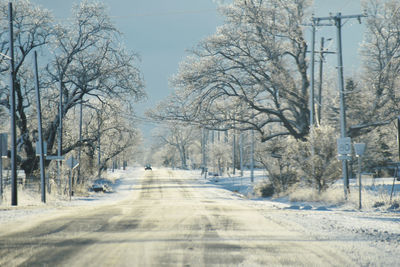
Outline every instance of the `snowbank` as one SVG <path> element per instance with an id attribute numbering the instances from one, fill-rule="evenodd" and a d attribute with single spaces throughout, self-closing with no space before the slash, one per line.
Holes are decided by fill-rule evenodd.
<path id="1" fill-rule="evenodd" d="M 137 179 L 143 175 L 143 168 L 129 168 L 125 171 L 121 170 L 110 171 L 104 175 L 107 180 L 111 181 L 110 185 L 112 188 L 111 192 L 107 193 L 99 192 L 100 193 L 90 192 L 85 196 L 73 196 L 70 202 L 69 197 L 54 194 L 47 194 L 46 199 L 46 203 L 41 203 L 41 196 L 38 190 L 26 190 L 18 189 L 18 206 L 11 206 L 10 197 L 11 193 L 9 188 L 6 189 L 4 193 L 4 199 L 0 206 L 0 223 L 6 223 L 13 220 L 25 220 L 29 218 L 29 216 L 34 216 L 41 214 L 51 213 L 59 209 L 66 207 L 81 206 L 98 205 L 107 204 L 125 199 L 132 193 L 132 188 L 135 186 Z"/>

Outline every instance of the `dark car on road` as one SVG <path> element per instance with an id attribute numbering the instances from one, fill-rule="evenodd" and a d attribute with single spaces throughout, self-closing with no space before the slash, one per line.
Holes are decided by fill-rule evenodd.
<path id="1" fill-rule="evenodd" d="M 145 165 L 145 170 L 152 170 L 152 168 L 150 164 L 146 164 L 148 165 Z"/>

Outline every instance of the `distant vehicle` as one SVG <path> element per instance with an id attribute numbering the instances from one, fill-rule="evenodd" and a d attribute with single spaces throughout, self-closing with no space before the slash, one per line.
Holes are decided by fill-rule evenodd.
<path id="1" fill-rule="evenodd" d="M 152 170 L 152 168 L 150 164 L 146 164 L 148 165 L 145 165 L 145 170 Z"/>

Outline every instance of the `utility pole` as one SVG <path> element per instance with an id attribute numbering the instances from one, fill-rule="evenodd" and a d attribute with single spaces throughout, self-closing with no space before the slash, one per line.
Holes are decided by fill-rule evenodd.
<path id="1" fill-rule="evenodd" d="M 342 22 L 341 24 L 342 18 L 341 13 L 338 13 L 335 19 L 335 25 L 337 29 L 336 31 L 337 37 L 337 62 L 338 80 L 340 99 L 340 129 L 341 127 L 340 137 L 343 138 L 347 137 L 346 118 L 345 98 L 344 91 L 343 67 L 342 48 L 342 36 L 341 32 L 342 26 Z M 345 199 L 349 198 L 348 197 L 349 182 L 348 173 L 348 163 L 346 159 L 342 159 L 342 174 L 344 182 L 344 189 Z"/>
<path id="2" fill-rule="evenodd" d="M 314 72 L 315 58 L 314 53 L 315 55 L 315 37 L 316 29 L 315 22 L 313 19 L 312 25 L 312 29 L 311 54 L 311 71 L 310 90 L 309 100 L 310 118 L 310 128 L 311 132 L 314 126 L 314 78 Z"/>
<path id="3" fill-rule="evenodd" d="M 214 143 L 215 141 L 215 131 L 212 129 L 210 133 L 211 134 L 210 151 L 213 151 L 215 147 Z M 210 170 L 212 167 L 212 170 L 215 174 L 216 170 L 215 172 L 215 158 L 213 158 L 211 159 L 211 163 Z M 210 157 L 214 156 L 213 155 L 213 153 L 209 153 L 211 154 Z"/>
<path id="4" fill-rule="evenodd" d="M 233 144 L 232 153 L 232 159 L 233 175 L 237 174 L 236 173 L 235 166 L 236 166 L 235 162 L 236 158 L 236 133 L 235 126 L 235 122 L 234 120 L 233 135 L 233 142 L 232 146 Z M 234 119 L 235 121 L 235 118 Z"/>
<path id="5" fill-rule="evenodd" d="M 318 125 L 320 125 L 321 121 L 322 100 L 322 89 L 323 71 L 323 63 L 324 57 L 323 53 L 324 45 L 324 37 L 321 37 L 320 50 L 319 70 L 319 81 L 318 96 L 317 115 Z"/>
<path id="6" fill-rule="evenodd" d="M 361 160 L 365 152 L 366 144 L 364 143 L 355 143 L 354 146 L 355 153 L 358 160 L 358 174 L 359 192 L 359 207 L 360 211 L 362 207 L 361 195 L 362 189 L 361 170 L 361 166 L 362 160 Z"/>
<path id="7" fill-rule="evenodd" d="M 34 72 L 35 78 L 36 100 L 37 106 L 38 128 L 38 136 L 39 140 L 38 145 L 39 145 L 40 163 L 41 186 L 41 201 L 46 204 L 46 185 L 45 178 L 44 149 L 43 139 L 42 128 L 41 104 L 40 98 L 39 79 L 38 74 L 37 57 L 37 53 L 38 52 L 34 51 Z"/>
<path id="8" fill-rule="evenodd" d="M 10 62 L 10 95 L 11 101 L 10 105 L 11 127 L 11 205 L 16 206 L 18 205 L 17 192 L 17 169 L 16 158 L 17 154 L 16 147 L 16 117 L 15 94 L 15 76 L 14 69 L 15 71 L 14 61 L 14 57 L 13 24 L 13 17 L 12 4 L 10 1 L 8 6 L 9 16 L 9 42 L 10 58 L 9 56 Z"/>
<path id="9" fill-rule="evenodd" d="M 399 163 L 400 161 L 400 116 L 398 116 L 397 119 L 397 131 L 398 147 L 398 153 Z"/>
<path id="10" fill-rule="evenodd" d="M 63 97 L 62 80 L 62 76 L 60 73 L 59 82 L 59 118 L 58 137 L 58 142 L 57 157 L 58 155 L 57 164 L 57 176 L 58 190 L 61 190 L 61 167 L 62 161 L 61 163 L 62 151 L 62 144 L 63 124 L 62 120 L 63 116 Z"/>
<path id="11" fill-rule="evenodd" d="M 345 138 L 347 137 L 346 120 L 345 97 L 344 92 L 343 65 L 342 50 L 342 19 L 349 19 L 356 18 L 361 24 L 361 18 L 367 16 L 362 14 L 352 15 L 343 15 L 338 12 L 336 16 L 313 18 L 313 24 L 320 21 L 326 20 L 333 21 L 336 27 L 337 55 L 337 70 L 339 91 L 340 101 L 340 135 L 341 139 Z M 349 188 L 348 183 L 348 173 L 347 158 L 342 156 L 342 172 L 344 187 L 344 191 L 345 199 L 347 200 Z"/>
<path id="12" fill-rule="evenodd" d="M 0 204 L 2 203 L 3 197 L 3 164 L 2 160 L 3 158 L 7 158 L 8 151 L 7 142 L 7 133 L 0 133 Z"/>
<path id="13" fill-rule="evenodd" d="M 253 184 L 254 180 L 254 152 L 255 140 L 254 129 L 252 129 L 251 132 L 251 173 L 250 178 L 251 176 L 251 181 Z"/>
<path id="14" fill-rule="evenodd" d="M 336 31 L 337 37 L 336 35 L 337 41 L 337 62 L 338 80 L 340 99 L 340 126 L 341 130 L 340 134 L 341 138 L 347 137 L 346 116 L 345 101 L 344 88 L 343 69 L 342 46 L 342 33 L 341 35 L 342 23 L 341 24 L 342 16 L 339 12 L 335 18 L 335 25 L 337 29 Z M 342 173 L 344 181 L 344 189 L 345 197 L 347 200 L 348 188 L 348 167 L 347 160 L 343 159 L 342 162 Z"/>
<path id="15" fill-rule="evenodd" d="M 311 72 L 310 91 L 309 102 L 310 116 L 310 120 L 309 125 L 310 123 L 311 143 L 311 156 L 312 174 L 313 178 L 315 175 L 315 170 L 314 157 L 315 153 L 314 142 L 314 126 L 315 122 L 314 117 L 315 112 L 314 103 L 314 77 L 315 55 L 315 37 L 316 29 L 315 22 L 313 19 L 312 24 L 312 38 L 311 51 Z"/>
<path id="16" fill-rule="evenodd" d="M 310 111 L 309 120 L 309 127 L 311 138 L 311 146 L 310 144 L 311 156 L 312 174 L 314 177 L 315 173 L 315 169 L 314 158 L 315 153 L 314 142 L 314 137 L 315 115 L 315 98 L 314 94 L 315 80 L 314 76 L 315 70 L 315 42 L 316 26 L 331 26 L 331 24 L 321 24 L 319 23 L 319 19 L 312 17 L 312 22 L 311 24 L 307 24 L 304 26 L 311 26 L 312 28 L 311 55 L 311 76 L 310 81 L 309 104 L 309 113 Z"/>
<path id="17" fill-rule="evenodd" d="M 80 103 L 80 110 L 79 127 L 79 137 L 80 145 L 78 149 L 78 161 L 79 163 L 77 173 L 77 183 L 81 183 L 82 182 L 81 179 L 81 160 L 82 142 L 82 124 L 83 118 L 82 120 L 83 114 L 83 98 Z"/>
<path id="18" fill-rule="evenodd" d="M 202 170 L 202 175 L 204 174 L 205 168 L 205 157 L 204 140 L 204 126 L 201 130 L 201 144 L 202 160 L 201 168 Z"/>
<path id="19" fill-rule="evenodd" d="M 63 125 L 62 119 L 63 117 L 63 96 L 62 81 L 62 77 L 60 74 L 59 87 L 59 125 L 58 148 L 58 156 L 61 156 L 62 154 L 62 143 Z"/>
<path id="20" fill-rule="evenodd" d="M 239 142 L 240 148 L 239 146 L 240 162 L 240 176 L 242 177 L 244 176 L 243 165 L 243 144 L 244 140 L 243 136 L 243 132 L 241 129 L 239 137 Z"/>
<path id="21" fill-rule="evenodd" d="M 321 37 L 320 49 L 319 54 L 320 54 L 319 67 L 319 84 L 318 93 L 317 116 L 318 124 L 321 124 L 322 112 L 322 93 L 323 75 L 323 68 L 324 58 L 324 54 L 333 54 L 336 52 L 324 51 L 324 44 L 325 40 L 324 37 Z M 328 41 L 331 40 L 329 37 Z"/>
<path id="22" fill-rule="evenodd" d="M 206 157 L 207 149 L 206 147 L 207 145 L 206 130 L 203 126 L 202 131 L 202 169 L 204 175 L 204 179 L 208 178 L 207 177 L 207 155 Z"/>
<path id="23" fill-rule="evenodd" d="M 97 132 L 98 136 L 98 177 L 100 180 L 101 176 L 101 148 L 100 131 L 100 116 L 99 112 L 97 112 L 98 126 Z"/>
<path id="24" fill-rule="evenodd" d="M 310 116 L 309 121 L 310 129 L 314 126 L 315 122 L 315 95 L 314 91 L 315 85 L 315 80 L 314 76 L 315 70 L 315 43 L 316 27 L 319 26 L 332 26 L 332 24 L 321 24 L 320 21 L 322 19 L 318 18 L 312 17 L 312 23 L 310 24 L 303 24 L 303 26 L 311 26 L 312 30 L 311 50 L 311 75 L 310 82 L 309 103 L 309 108 Z"/>
<path id="25" fill-rule="evenodd" d="M 224 143 L 227 144 L 228 144 L 229 140 L 229 137 L 228 130 L 225 130 L 224 133 Z M 227 174 L 229 169 L 228 162 L 226 159 L 224 162 L 224 166 L 226 169 Z"/>

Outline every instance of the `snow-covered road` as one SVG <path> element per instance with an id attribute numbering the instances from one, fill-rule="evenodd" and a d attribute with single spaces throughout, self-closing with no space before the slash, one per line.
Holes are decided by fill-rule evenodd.
<path id="1" fill-rule="evenodd" d="M 395 213 L 373 213 L 333 210 L 320 210 L 292 207 L 272 201 L 257 201 L 245 199 L 234 193 L 199 179 L 190 172 L 159 169 L 151 171 L 135 171 L 125 175 L 115 193 L 96 199 L 79 199 L 68 205 L 46 206 L 0 210 L 0 266 L 207 266 L 219 265 L 234 266 L 398 266 L 400 251 L 400 215 Z"/>

